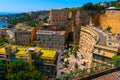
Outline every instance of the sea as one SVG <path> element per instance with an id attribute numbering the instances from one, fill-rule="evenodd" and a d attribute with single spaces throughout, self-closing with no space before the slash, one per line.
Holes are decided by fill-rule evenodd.
<path id="1" fill-rule="evenodd" d="M 4 15 L 13 14 L 17 14 L 14 12 L 0 12 L 0 16 Z M 9 24 L 5 22 L 1 22 L 0 20 L 0 28 L 8 25 Z"/>
<path id="2" fill-rule="evenodd" d="M 1 22 L 0 20 L 0 28 L 8 25 L 9 24 L 5 22 Z"/>

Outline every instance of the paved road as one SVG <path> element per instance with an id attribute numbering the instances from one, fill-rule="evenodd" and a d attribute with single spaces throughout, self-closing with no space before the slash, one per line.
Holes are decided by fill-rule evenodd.
<path id="1" fill-rule="evenodd" d="M 106 39 L 106 34 L 101 30 L 97 28 L 93 27 L 88 27 L 93 29 L 95 29 L 93 30 L 97 32 L 99 36 L 99 40 L 97 44 L 98 45 L 100 45 L 105 46 L 106 44 L 105 45 Z"/>

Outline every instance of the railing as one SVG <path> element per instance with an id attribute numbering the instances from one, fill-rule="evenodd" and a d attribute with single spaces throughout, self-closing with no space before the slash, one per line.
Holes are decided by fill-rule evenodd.
<path id="1" fill-rule="evenodd" d="M 97 66 L 86 69 L 80 70 L 82 69 L 77 69 L 76 71 L 72 72 L 72 71 L 68 74 L 64 74 L 58 77 L 53 79 L 54 80 L 69 80 L 67 79 L 71 80 L 75 79 L 86 80 L 90 80 L 104 75 L 110 73 L 120 70 L 120 60 L 115 60 L 117 61 L 113 61 L 106 64 L 108 65 L 104 64 L 101 64 Z"/>

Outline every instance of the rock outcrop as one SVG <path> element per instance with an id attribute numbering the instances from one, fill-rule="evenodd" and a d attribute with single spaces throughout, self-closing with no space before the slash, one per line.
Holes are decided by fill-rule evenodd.
<path id="1" fill-rule="evenodd" d="M 106 30 L 105 29 L 109 26 L 112 27 L 111 32 L 114 33 L 120 33 L 120 10 L 108 10 L 104 13 L 106 14 L 101 15 L 99 19 L 99 22 L 102 27 L 102 29 Z"/>

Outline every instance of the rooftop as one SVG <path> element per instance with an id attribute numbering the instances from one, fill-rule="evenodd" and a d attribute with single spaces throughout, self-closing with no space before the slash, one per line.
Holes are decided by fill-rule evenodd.
<path id="1" fill-rule="evenodd" d="M 41 54 L 40 58 L 45 59 L 47 59 L 54 60 L 56 56 L 57 52 L 57 50 L 49 49 L 37 47 L 21 46 L 12 45 L 12 49 L 16 49 L 19 51 L 15 52 L 15 56 L 18 57 L 29 57 L 29 50 L 34 50 L 35 53 L 42 52 L 42 56 Z M 1 47 L 3 48 L 0 48 L 0 54 L 3 55 L 5 54 L 5 47 Z"/>
<path id="2" fill-rule="evenodd" d="M 17 58 L 18 56 L 29 57 L 29 55 L 27 51 L 18 51 L 16 54 Z"/>
<path id="3" fill-rule="evenodd" d="M 96 48 L 99 48 L 112 51 L 117 52 L 118 52 L 118 49 L 112 48 L 105 46 L 95 45 Z"/>
<path id="4" fill-rule="evenodd" d="M 5 48 L 3 47 L 4 48 L 0 48 L 0 54 L 5 54 Z"/>
<path id="5" fill-rule="evenodd" d="M 56 56 L 57 52 L 56 50 L 43 49 L 41 50 L 42 54 L 40 57 L 40 58 L 45 59 L 47 59 L 54 60 Z"/>
<path id="6" fill-rule="evenodd" d="M 54 34 L 61 35 L 65 35 L 65 31 L 58 31 L 46 30 L 37 30 L 36 34 L 52 34 L 50 35 Z"/>
<path id="7" fill-rule="evenodd" d="M 15 31 L 30 31 L 30 32 L 34 29 L 36 28 L 28 26 L 24 26 L 22 27 L 17 27 Z"/>

